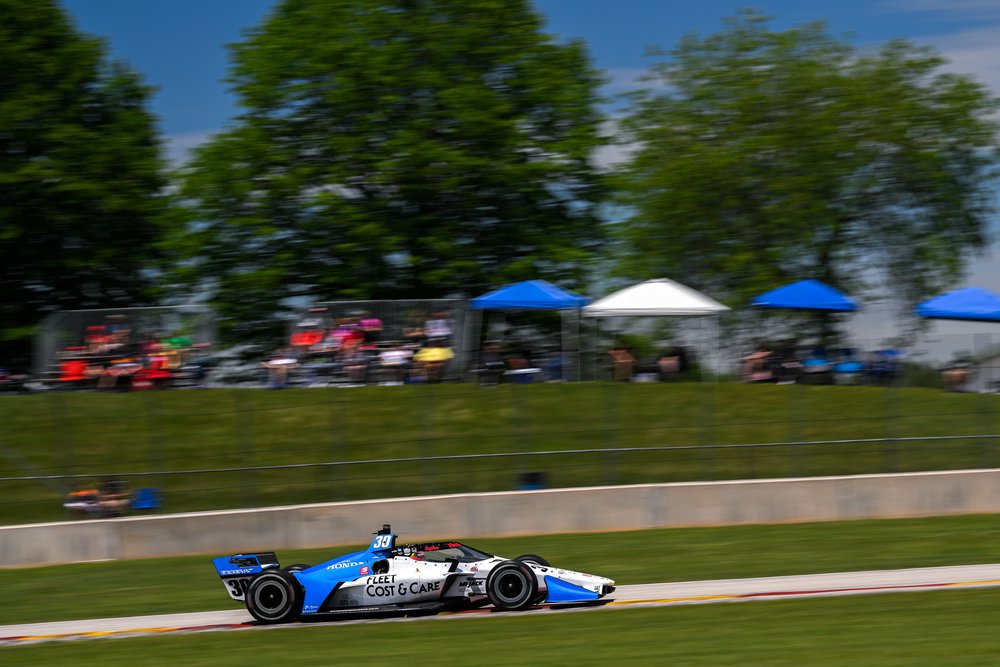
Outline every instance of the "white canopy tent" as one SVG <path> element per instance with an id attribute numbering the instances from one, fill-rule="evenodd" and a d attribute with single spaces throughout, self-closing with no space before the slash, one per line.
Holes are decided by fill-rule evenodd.
<path id="1" fill-rule="evenodd" d="M 583 317 L 594 318 L 648 317 L 698 317 L 700 322 L 705 317 L 716 316 L 711 318 L 716 323 L 711 337 L 715 339 L 714 352 L 718 357 L 718 316 L 730 308 L 689 287 L 666 278 L 647 281 L 622 289 L 596 301 L 583 308 Z M 612 338 L 617 337 L 617 320 L 612 320 Z M 701 333 L 700 338 L 705 338 L 703 327 L 699 325 Z M 714 365 L 719 366 L 721 360 L 717 358 Z M 595 377 L 597 372 L 595 356 Z"/>
<path id="2" fill-rule="evenodd" d="M 583 308 L 584 317 L 632 317 L 655 316 L 700 316 L 715 315 L 731 309 L 726 306 L 686 286 L 669 279 L 663 278 L 648 281 L 623 289 L 596 301 Z"/>

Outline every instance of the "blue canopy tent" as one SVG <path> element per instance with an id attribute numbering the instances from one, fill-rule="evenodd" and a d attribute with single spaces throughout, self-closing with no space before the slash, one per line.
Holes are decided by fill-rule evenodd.
<path id="1" fill-rule="evenodd" d="M 579 341 L 579 310 L 589 302 L 588 298 L 567 291 L 544 280 L 530 280 L 508 285 L 473 299 L 469 302 L 472 310 L 519 311 L 546 310 L 577 311 L 575 339 Z M 562 322 L 563 353 L 567 352 L 566 347 L 566 339 L 573 337 L 567 335 L 568 323 L 564 315 Z M 473 330 L 474 334 L 470 339 L 473 343 L 475 351 L 478 351 L 479 331 L 482 321 L 478 321 Z M 575 364 L 577 379 L 579 379 L 579 346 L 577 343 Z M 474 318 L 469 317 L 470 325 Z"/>
<path id="2" fill-rule="evenodd" d="M 971 321 L 977 321 L 1000 322 L 1000 296 L 982 288 L 965 288 L 934 297 L 921 303 L 916 307 L 915 311 L 918 316 L 926 318 Z"/>
<path id="3" fill-rule="evenodd" d="M 544 280 L 531 280 L 508 285 L 471 300 L 470 308 L 484 310 L 488 309 L 499 310 L 549 310 L 580 309 L 590 301 L 585 297 L 571 293 Z"/>
<path id="4" fill-rule="evenodd" d="M 798 281 L 772 290 L 758 296 L 751 301 L 751 305 L 758 308 L 796 310 L 827 313 L 857 312 L 858 306 L 854 299 L 834 288 L 817 280 L 810 279 Z M 803 362 L 803 370 L 807 373 L 818 373 L 828 378 L 831 371 L 846 378 L 855 378 L 863 369 L 863 364 L 854 358 L 854 351 L 844 351 L 844 358 L 840 363 L 832 364 L 827 358 L 825 349 L 817 348 L 810 359 Z"/>
<path id="5" fill-rule="evenodd" d="M 754 307 L 766 308 L 837 312 L 855 312 L 858 308 L 856 302 L 850 297 L 830 286 L 816 280 L 802 280 L 767 292 L 753 299 L 751 303 Z"/>

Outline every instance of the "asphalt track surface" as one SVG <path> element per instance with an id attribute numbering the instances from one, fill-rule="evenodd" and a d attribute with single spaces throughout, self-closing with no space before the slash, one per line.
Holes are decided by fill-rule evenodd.
<path id="1" fill-rule="evenodd" d="M 516 614 L 563 613 L 599 609 L 680 605 L 776 599 L 803 598 L 962 588 L 1000 587 L 1000 564 L 869 571 L 774 577 L 681 582 L 620 586 L 612 596 L 593 605 L 565 607 L 540 607 Z M 288 626 L 257 626 L 245 609 L 222 611 L 115 618 L 0 626 L 0 646 L 55 641 L 227 630 L 252 630 Z M 335 624 L 411 621 L 425 619 L 449 619 L 488 616 L 493 612 L 488 608 L 471 611 L 443 613 L 433 616 L 378 618 L 374 619 L 336 619 L 328 622 Z M 295 625 L 317 625 L 312 622 Z M 219 595 L 226 595 L 220 586 Z"/>

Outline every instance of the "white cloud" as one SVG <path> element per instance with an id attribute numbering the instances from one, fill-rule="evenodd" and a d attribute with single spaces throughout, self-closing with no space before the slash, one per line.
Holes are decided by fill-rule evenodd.
<path id="1" fill-rule="evenodd" d="M 165 142 L 166 156 L 171 165 L 176 166 L 180 166 L 189 159 L 191 150 L 204 143 L 210 139 L 218 130 L 207 131 L 165 136 Z"/>
<path id="2" fill-rule="evenodd" d="M 956 20 L 990 17 L 1000 18 L 1000 3 L 995 0 L 886 0 L 881 3 L 879 8 L 886 13 L 913 13 L 930 12 L 951 14 Z"/>
<path id="3" fill-rule="evenodd" d="M 1000 94 L 1000 22 L 973 29 L 926 38 L 921 41 L 935 47 L 950 61 L 947 70 L 970 75 L 993 90 L 995 94 Z"/>

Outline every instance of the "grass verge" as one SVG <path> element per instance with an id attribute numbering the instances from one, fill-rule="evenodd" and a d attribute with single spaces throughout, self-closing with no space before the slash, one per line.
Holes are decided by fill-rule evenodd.
<path id="1" fill-rule="evenodd" d="M 15 664 L 73 665 L 121 664 L 210 666 L 353 664 L 385 665 L 407 663 L 521 665 L 781 665 L 842 666 L 987 665 L 996 663 L 1000 609 L 995 591 L 941 591 L 856 597 L 589 612 L 358 625 L 314 624 L 260 632 L 246 631 L 19 646 L 0 649 L 0 663 Z"/>

